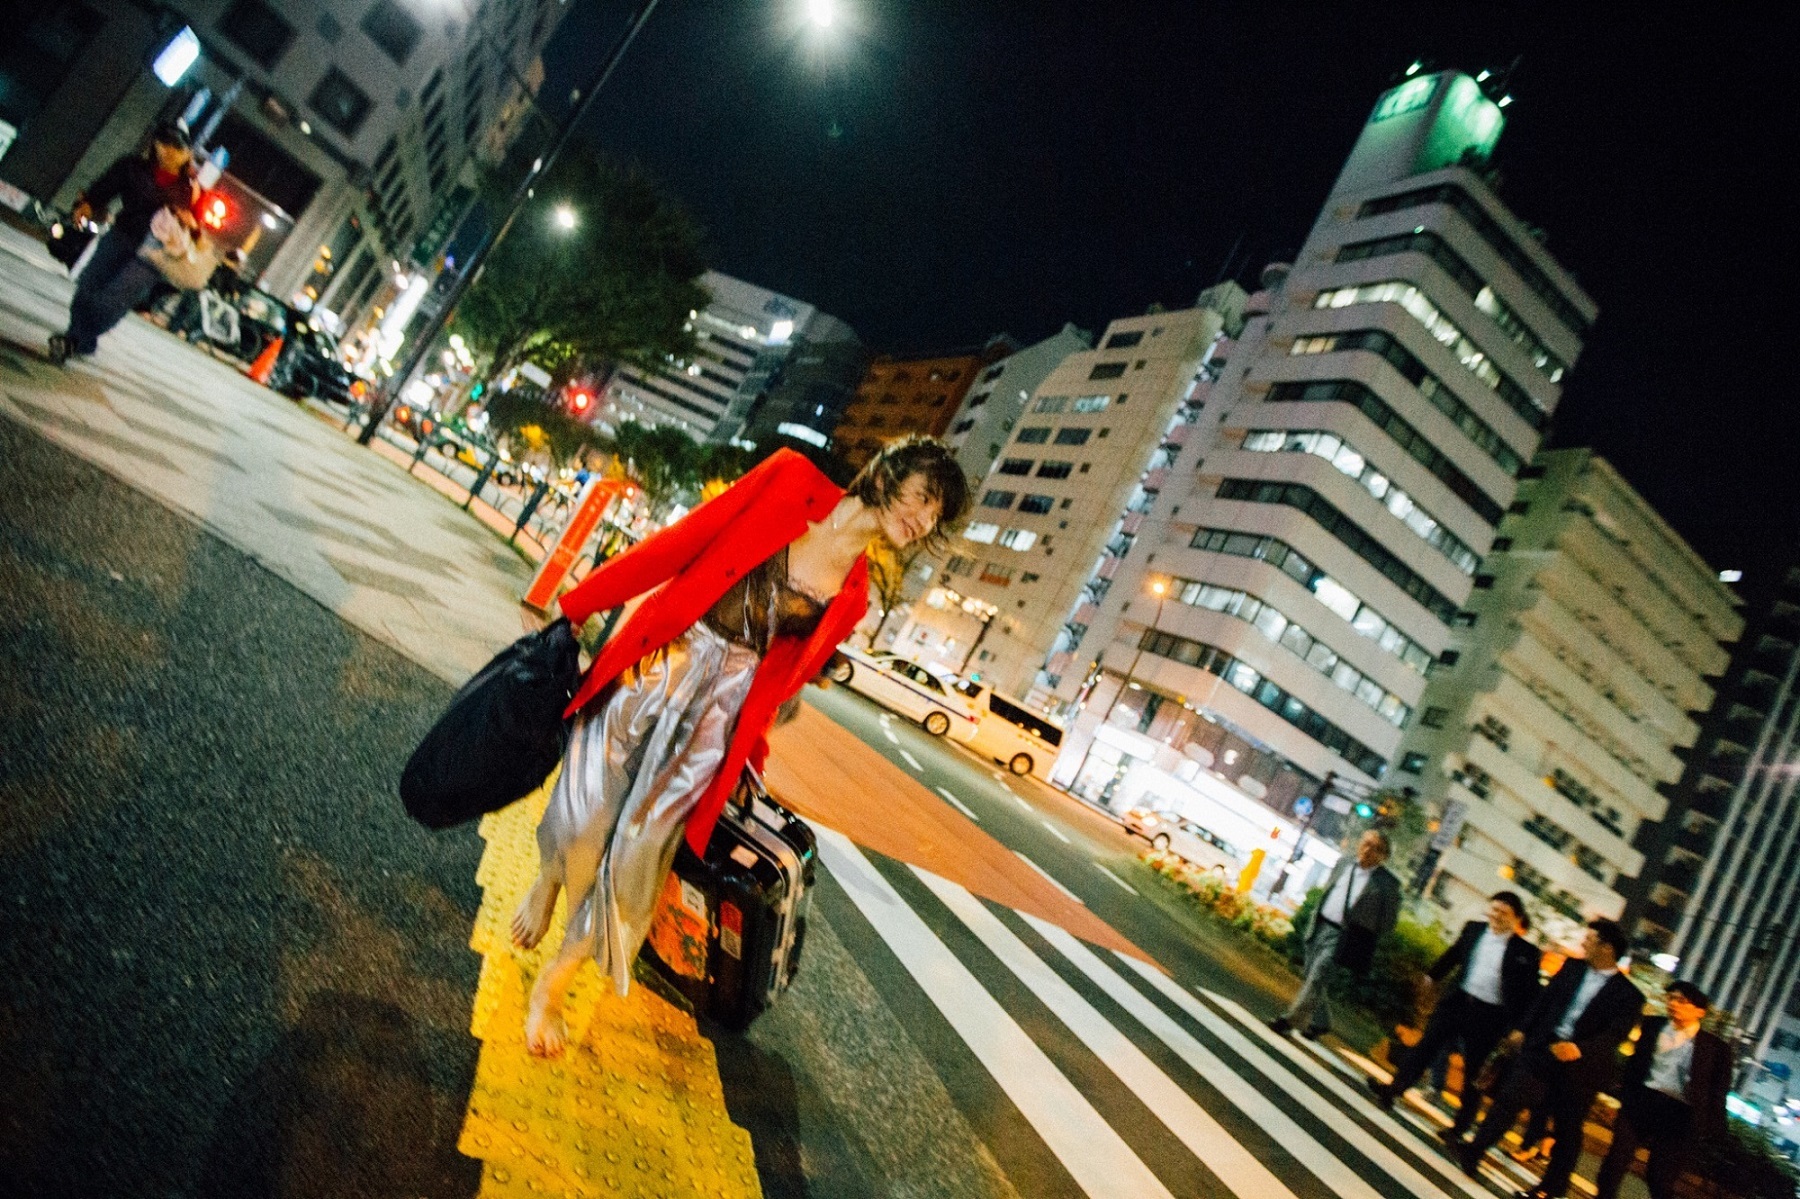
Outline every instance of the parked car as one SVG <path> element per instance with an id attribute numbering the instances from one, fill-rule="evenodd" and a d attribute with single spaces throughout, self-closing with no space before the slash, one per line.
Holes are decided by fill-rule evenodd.
<path id="1" fill-rule="evenodd" d="M 1149 841 L 1155 848 L 1168 850 L 1188 861 L 1203 867 L 1218 866 L 1227 871 L 1234 871 L 1241 865 L 1241 857 L 1236 848 L 1201 826 L 1168 812 L 1141 808 L 1132 808 L 1123 813 L 1121 819 L 1128 831 Z"/>
<path id="2" fill-rule="evenodd" d="M 830 672 L 831 679 L 922 725 L 925 730 L 935 736 L 955 735 L 956 739 L 966 741 L 974 735 L 978 722 L 972 702 L 933 672 L 917 664 L 885 653 L 872 653 L 842 645 Z"/>
<path id="3" fill-rule="evenodd" d="M 347 406 L 357 402 L 367 389 L 362 380 L 353 378 L 342 363 L 335 340 L 329 333 L 313 325 L 303 314 L 290 310 L 288 314 L 288 332 L 270 375 L 269 384 L 272 388 L 293 398 L 312 397 Z"/>

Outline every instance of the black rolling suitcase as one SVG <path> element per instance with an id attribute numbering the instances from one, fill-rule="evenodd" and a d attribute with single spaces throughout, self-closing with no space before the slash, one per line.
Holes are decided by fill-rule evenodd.
<path id="1" fill-rule="evenodd" d="M 754 772 L 746 768 L 742 782 L 716 823 L 703 860 L 682 840 L 641 956 L 660 978 L 689 1001 L 695 1011 L 739 1032 L 778 999 L 797 973 L 816 861 L 816 840 L 809 826 L 770 797 Z"/>

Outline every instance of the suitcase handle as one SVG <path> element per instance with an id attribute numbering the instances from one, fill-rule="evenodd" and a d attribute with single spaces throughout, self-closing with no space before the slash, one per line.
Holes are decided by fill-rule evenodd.
<path id="1" fill-rule="evenodd" d="M 741 773 L 739 786 L 732 791 L 731 800 L 740 811 L 747 813 L 753 810 L 755 802 L 758 798 L 769 799 L 769 794 L 760 774 L 753 766 L 746 764 Z"/>

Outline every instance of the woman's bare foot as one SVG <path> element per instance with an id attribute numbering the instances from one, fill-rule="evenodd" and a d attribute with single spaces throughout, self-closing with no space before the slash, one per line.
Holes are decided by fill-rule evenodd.
<path id="1" fill-rule="evenodd" d="M 568 960 L 560 957 L 539 973 L 531 991 L 525 1028 L 525 1038 L 528 1051 L 534 1056 L 552 1058 L 560 1056 L 566 1047 L 568 1036 L 562 1010 L 568 988 L 583 961 L 579 956 Z"/>
<path id="2" fill-rule="evenodd" d="M 528 950 L 536 947 L 548 930 L 561 885 L 540 875 L 515 910 L 511 922 L 511 934 L 513 942 L 519 948 Z"/>

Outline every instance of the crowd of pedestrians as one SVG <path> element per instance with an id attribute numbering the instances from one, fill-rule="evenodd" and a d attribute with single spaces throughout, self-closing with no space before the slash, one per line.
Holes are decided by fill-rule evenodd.
<path id="1" fill-rule="evenodd" d="M 1368 1082 L 1375 1103 L 1386 1110 L 1456 1051 L 1463 1061 L 1454 1120 L 1439 1134 L 1466 1174 L 1478 1178 L 1484 1158 L 1529 1113 L 1517 1162 L 1533 1161 L 1545 1139 L 1551 1145 L 1542 1175 L 1519 1199 L 1558 1199 L 1566 1195 L 1584 1143 L 1584 1127 L 1595 1100 L 1605 1090 L 1617 1094 L 1619 1107 L 1597 1182 L 1598 1199 L 1613 1199 L 1642 1149 L 1649 1150 L 1644 1177 L 1653 1199 L 1669 1199 L 1700 1145 L 1724 1134 L 1733 1066 L 1730 1045 L 1701 1026 L 1710 1009 L 1709 997 L 1692 982 L 1676 981 L 1665 992 L 1666 1015 L 1643 1016 L 1644 995 L 1619 966 L 1629 947 L 1619 923 L 1599 918 L 1587 925 L 1580 957 L 1568 961 L 1544 984 L 1539 980 L 1540 950 L 1525 938 L 1530 924 L 1520 895 L 1502 890 L 1491 897 L 1484 920 L 1471 920 L 1427 972 L 1439 995 L 1418 1042 L 1398 1054 L 1390 1080 Z M 1270 1026 L 1316 1039 L 1330 1027 L 1325 982 L 1339 967 L 1367 975 L 1375 942 L 1392 930 L 1399 911 L 1399 881 L 1385 866 L 1387 839 L 1372 831 L 1334 869 L 1304 934 L 1306 972 L 1297 998 Z M 1638 1035 L 1627 1055 L 1620 1052 L 1636 1028 Z"/>

